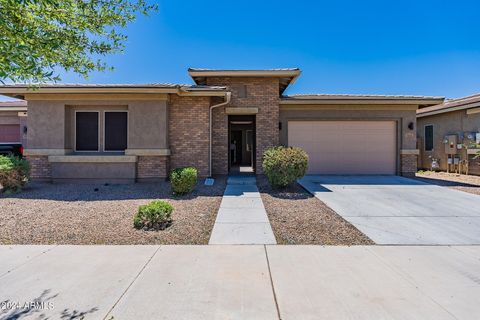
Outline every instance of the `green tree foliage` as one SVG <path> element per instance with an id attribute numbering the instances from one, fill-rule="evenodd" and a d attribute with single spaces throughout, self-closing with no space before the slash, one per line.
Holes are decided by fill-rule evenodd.
<path id="1" fill-rule="evenodd" d="M 109 68 L 102 60 L 105 55 L 122 52 L 126 38 L 119 30 L 134 20 L 138 14 L 146 14 L 157 9 L 157 4 L 150 4 L 145 0 L 0 0 L 0 81 L 6 81 L 36 83 L 61 80 L 57 73 L 59 69 L 74 72 L 86 78 L 91 71 L 103 71 Z"/>

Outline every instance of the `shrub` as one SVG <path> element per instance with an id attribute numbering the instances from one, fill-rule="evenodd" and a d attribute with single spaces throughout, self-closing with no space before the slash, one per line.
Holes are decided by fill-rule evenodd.
<path id="1" fill-rule="evenodd" d="M 169 203 L 165 201 L 157 200 L 145 205 L 140 206 L 138 210 L 133 219 L 134 227 L 139 229 L 141 228 L 148 229 L 163 230 L 172 224 L 171 215 L 174 210 L 173 206 Z"/>
<path id="2" fill-rule="evenodd" d="M 19 158 L 15 156 L 0 156 L 0 183 L 5 191 L 12 192 L 17 192 L 21 191 L 22 187 L 28 182 L 30 173 L 30 169 L 28 161 L 24 159 Z"/>
<path id="3" fill-rule="evenodd" d="M 305 175 L 308 165 L 308 156 L 305 151 L 300 148 L 292 147 L 275 147 L 265 150 L 263 157 L 263 170 L 271 186 L 275 188 L 283 188 Z"/>
<path id="4" fill-rule="evenodd" d="M 185 194 L 191 192 L 197 183 L 197 169 L 193 167 L 185 167 L 181 168 L 177 168 L 171 171 L 170 176 L 171 187 L 173 192 L 177 194 Z"/>

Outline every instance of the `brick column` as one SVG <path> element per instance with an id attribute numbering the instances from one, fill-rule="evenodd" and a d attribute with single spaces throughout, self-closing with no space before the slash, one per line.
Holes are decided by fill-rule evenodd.
<path id="1" fill-rule="evenodd" d="M 42 156 L 26 156 L 26 158 L 29 162 L 30 166 L 30 174 L 32 179 L 35 180 L 50 180 L 51 178 L 51 166 L 48 160 L 48 156 L 44 155 L 40 155 Z"/>
<path id="2" fill-rule="evenodd" d="M 163 179 L 167 177 L 168 173 L 168 156 L 137 156 L 137 178 L 140 180 L 148 180 Z"/>
<path id="3" fill-rule="evenodd" d="M 417 157 L 419 157 L 415 154 L 401 154 L 401 174 L 402 176 L 413 177 L 417 171 Z"/>

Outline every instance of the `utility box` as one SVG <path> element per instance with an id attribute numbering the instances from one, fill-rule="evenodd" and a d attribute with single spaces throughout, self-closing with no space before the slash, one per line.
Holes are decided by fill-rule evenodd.
<path id="1" fill-rule="evenodd" d="M 448 154 L 457 154 L 458 151 L 457 146 L 457 135 L 447 135 L 445 141 L 446 141 L 445 146 L 445 153 Z"/>

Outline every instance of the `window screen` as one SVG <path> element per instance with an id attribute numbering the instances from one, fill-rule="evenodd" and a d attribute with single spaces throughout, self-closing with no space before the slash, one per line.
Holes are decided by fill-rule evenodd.
<path id="1" fill-rule="evenodd" d="M 99 119 L 98 112 L 76 112 L 76 151 L 98 151 L 99 147 Z"/>
<path id="2" fill-rule="evenodd" d="M 105 112 L 105 151 L 124 151 L 127 147 L 127 112 Z"/>
<path id="3" fill-rule="evenodd" d="M 432 151 L 433 149 L 433 125 L 429 125 L 425 126 L 425 151 Z"/>

